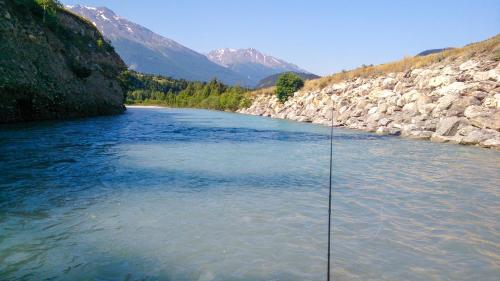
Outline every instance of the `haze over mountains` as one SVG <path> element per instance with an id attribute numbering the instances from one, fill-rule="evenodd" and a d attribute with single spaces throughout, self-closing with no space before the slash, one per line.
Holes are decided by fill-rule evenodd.
<path id="1" fill-rule="evenodd" d="M 221 49 L 212 51 L 206 56 L 182 45 L 175 41 L 157 34 L 142 26 L 117 15 L 110 9 L 103 7 L 91 7 L 76 5 L 74 6 L 66 6 L 66 8 L 90 20 L 114 46 L 117 52 L 131 69 L 145 73 L 165 75 L 180 79 L 207 81 L 216 78 L 228 84 L 255 87 L 261 79 L 274 74 L 289 71 L 309 73 L 295 65 L 274 57 L 263 54 L 255 49 Z"/>
<path id="2" fill-rule="evenodd" d="M 266 55 L 253 48 L 241 49 L 224 48 L 222 49 L 218 49 L 210 52 L 207 56 L 210 60 L 220 65 L 228 68 L 250 79 L 253 85 L 257 85 L 260 80 L 272 75 L 279 73 L 291 71 L 292 72 L 305 73 L 309 73 L 308 71 L 301 69 L 296 65 L 274 57 L 272 56 Z"/>

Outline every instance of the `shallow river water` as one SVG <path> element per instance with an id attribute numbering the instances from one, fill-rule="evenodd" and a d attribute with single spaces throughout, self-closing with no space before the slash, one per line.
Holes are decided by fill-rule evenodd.
<path id="1" fill-rule="evenodd" d="M 329 128 L 320 126 L 236 114 L 198 110 L 155 109 L 132 108 L 122 115 L 79 120 L 0 126 L 0 280 L 196 280 L 203 281 L 326 280 Z M 386 137 L 344 129 L 334 129 L 333 272 L 336 280 L 497 280 L 500 275 L 500 153 L 491 150 Z"/>

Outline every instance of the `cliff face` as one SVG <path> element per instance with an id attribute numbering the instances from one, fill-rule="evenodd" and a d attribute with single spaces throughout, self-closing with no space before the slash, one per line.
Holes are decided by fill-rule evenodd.
<path id="1" fill-rule="evenodd" d="M 492 50 L 471 52 L 463 56 L 445 58 L 422 68 L 412 68 L 403 72 L 389 73 L 375 77 L 355 78 L 328 85 L 319 90 L 299 91 L 285 103 L 281 104 L 273 94 L 258 94 L 250 107 L 239 111 L 241 113 L 274 117 L 329 125 L 331 121 L 332 109 L 335 126 L 341 126 L 384 134 L 390 134 L 419 139 L 429 139 L 436 142 L 447 142 L 500 149 L 500 87 L 499 36 L 489 40 L 494 40 Z"/>
<path id="2" fill-rule="evenodd" d="M 0 123 L 49 119 L 67 118 L 119 113 L 125 110 L 123 105 L 124 95 L 117 77 L 127 67 L 92 24 L 60 8 L 55 15 L 46 15 L 40 7 L 33 9 L 33 1 L 25 0 L 0 0 Z"/>

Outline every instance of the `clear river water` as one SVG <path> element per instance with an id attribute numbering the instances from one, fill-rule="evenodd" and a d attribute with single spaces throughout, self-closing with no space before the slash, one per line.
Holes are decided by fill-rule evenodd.
<path id="1" fill-rule="evenodd" d="M 65 121 L 0 126 L 0 280 L 80 280 L 265 281 L 325 280 L 327 233 L 329 129 L 321 126 L 228 113 L 200 110 L 131 108 L 124 115 Z M 500 152 L 484 149 L 418 141 L 341 129 L 334 129 L 333 269 L 335 280 L 499 280 L 500 272 Z"/>

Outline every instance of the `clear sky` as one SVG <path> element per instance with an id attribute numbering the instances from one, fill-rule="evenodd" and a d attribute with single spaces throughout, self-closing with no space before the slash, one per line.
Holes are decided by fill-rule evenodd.
<path id="1" fill-rule="evenodd" d="M 176 1 L 162 0 L 63 0 L 63 4 L 82 4 L 90 6 L 105 6 L 113 10 L 119 15 L 148 28 L 159 34 L 174 40 L 202 54 L 221 47 L 244 48 L 253 47 L 265 53 L 297 64 L 303 68 L 320 75 L 324 75 L 356 67 L 362 64 L 377 64 L 399 59 L 405 56 L 413 55 L 427 49 L 462 46 L 472 42 L 483 40 L 500 33 L 500 0 L 364 0 L 304 0 L 300 1 L 288 0 L 183 0 Z"/>

